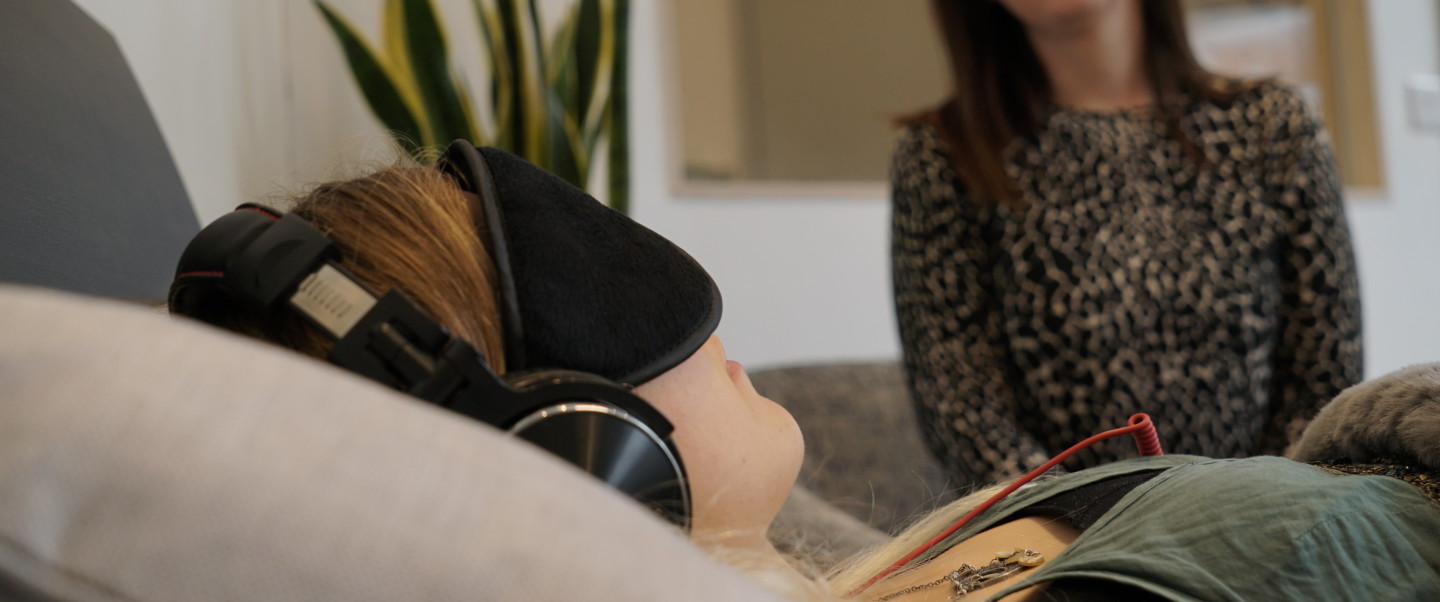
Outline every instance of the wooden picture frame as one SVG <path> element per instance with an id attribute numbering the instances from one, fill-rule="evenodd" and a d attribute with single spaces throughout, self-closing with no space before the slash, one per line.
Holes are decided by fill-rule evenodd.
<path id="1" fill-rule="evenodd" d="M 1202 63 L 1218 72 L 1249 76 L 1274 76 L 1295 86 L 1316 106 L 1329 133 L 1346 188 L 1350 194 L 1383 195 L 1385 186 L 1384 163 L 1378 128 L 1368 29 L 1367 0 L 1187 0 L 1192 44 Z"/>

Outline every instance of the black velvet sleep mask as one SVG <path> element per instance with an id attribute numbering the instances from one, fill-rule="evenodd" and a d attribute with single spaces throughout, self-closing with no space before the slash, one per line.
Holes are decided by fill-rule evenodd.
<path id="1" fill-rule="evenodd" d="M 622 214 L 607 207 L 566 181 L 506 152 L 457 140 L 448 147 L 437 167 L 478 197 L 498 274 L 499 297 L 507 370 L 566 369 L 592 373 L 623 384 L 642 384 L 682 362 L 702 346 L 719 324 L 722 304 L 718 288 L 706 271 L 681 248 Z"/>

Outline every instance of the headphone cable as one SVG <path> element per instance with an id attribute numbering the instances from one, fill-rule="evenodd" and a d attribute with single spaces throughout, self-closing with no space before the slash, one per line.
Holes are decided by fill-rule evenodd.
<path id="1" fill-rule="evenodd" d="M 1130 416 L 1127 426 L 1110 430 L 1090 437 L 1071 447 L 1015 481 L 992 497 L 974 508 L 940 533 L 871 578 L 862 585 L 849 593 L 846 597 L 855 597 L 880 580 L 892 574 L 908 563 L 926 552 L 966 525 L 983 512 L 1017 489 L 1046 472 L 1079 451 L 1097 442 L 1126 434 L 1133 435 L 1142 456 L 1157 456 L 1163 454 L 1154 425 L 1146 413 L 1138 413 Z"/>

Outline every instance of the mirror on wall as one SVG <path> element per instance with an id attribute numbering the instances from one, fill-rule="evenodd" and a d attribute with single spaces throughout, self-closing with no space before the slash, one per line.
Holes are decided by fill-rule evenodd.
<path id="1" fill-rule="evenodd" d="M 857 2 L 816 2 L 812 0 L 674 0 L 670 3 L 676 59 L 673 74 L 678 78 L 679 180 L 690 186 L 743 182 L 826 184 L 882 181 L 886 179 L 895 118 L 941 100 L 945 90 L 945 65 L 940 44 L 929 23 L 928 0 L 865 0 Z"/>
<path id="2" fill-rule="evenodd" d="M 673 63 L 676 135 L 675 181 L 683 192 L 743 194 L 748 191 L 799 193 L 851 189 L 872 192 L 887 178 L 895 118 L 939 102 L 946 95 L 947 77 L 941 42 L 931 23 L 928 0 L 871 0 L 819 3 L 809 0 L 671 0 Z M 1333 138 L 1347 188 L 1381 189 L 1384 185 L 1363 0 L 1186 0 L 1193 45 L 1202 62 L 1219 72 L 1247 76 L 1276 76 L 1297 85 L 1323 116 Z"/>

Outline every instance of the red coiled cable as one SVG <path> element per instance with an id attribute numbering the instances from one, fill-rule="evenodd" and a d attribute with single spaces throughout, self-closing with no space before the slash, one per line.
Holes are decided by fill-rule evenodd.
<path id="1" fill-rule="evenodd" d="M 861 586 L 849 593 L 847 597 L 855 597 L 880 580 L 886 577 L 927 551 L 963 527 L 979 515 L 1009 494 L 1052 468 L 1082 449 L 1100 441 L 1126 434 L 1133 434 L 1139 451 L 1142 456 L 1164 455 L 1154 426 L 1147 414 L 1138 413 L 1131 416 L 1127 422 L 1128 426 L 1110 430 L 1090 437 L 1071 447 L 1015 481 L 992 497 L 980 504 L 943 531 L 871 578 Z"/>
<path id="2" fill-rule="evenodd" d="M 1143 456 L 1158 456 L 1164 454 L 1155 428 L 1148 415 L 1144 413 L 1138 413 L 1131 416 L 1127 422 L 1128 426 L 1116 431 L 1127 431 L 1133 434 L 1139 453 Z"/>

